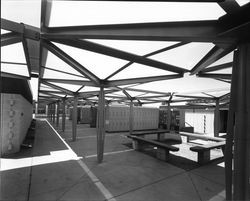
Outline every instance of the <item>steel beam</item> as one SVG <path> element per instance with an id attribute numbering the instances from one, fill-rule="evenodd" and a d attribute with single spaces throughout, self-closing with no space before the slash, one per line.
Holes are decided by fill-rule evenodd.
<path id="1" fill-rule="evenodd" d="M 77 113 L 79 112 L 77 112 L 78 96 L 76 93 L 74 96 L 73 110 L 72 119 L 72 141 L 76 141 L 77 131 L 77 119 L 78 117 Z"/>
<path id="2" fill-rule="evenodd" d="M 100 87 L 100 90 L 98 103 L 97 126 L 97 159 L 98 163 L 101 163 L 103 160 L 104 147 L 105 131 L 105 99 L 104 88 L 102 87 Z"/>
<path id="3" fill-rule="evenodd" d="M 147 23 L 124 24 L 108 25 L 83 26 L 63 27 L 57 27 L 49 28 L 46 33 L 42 33 L 42 37 L 50 39 L 62 39 L 73 38 L 96 39 L 106 39 L 129 40 L 140 40 L 163 41 L 175 41 L 198 42 L 232 42 L 232 38 L 220 38 L 216 36 L 222 31 L 216 20 L 211 20 L 209 21 L 198 21 L 176 22 Z"/>
<path id="4" fill-rule="evenodd" d="M 59 48 L 57 46 L 50 42 L 45 40 L 42 40 L 42 45 L 55 55 L 61 59 L 66 63 L 72 67 L 77 71 L 92 81 L 99 86 L 100 82 L 99 78 L 83 66 L 75 60 L 74 59 Z M 71 46 L 73 46 L 72 44 Z"/>
<path id="5" fill-rule="evenodd" d="M 48 86 L 63 92 L 66 94 L 73 95 L 73 92 L 69 90 L 58 86 L 48 82 L 44 81 L 41 79 L 40 78 L 41 83 Z"/>
<path id="6" fill-rule="evenodd" d="M 230 80 L 232 76 L 231 74 L 223 74 L 217 73 L 219 74 L 213 73 L 200 73 L 196 75 L 199 77 L 214 78 L 225 79 L 229 79 Z"/>
<path id="7" fill-rule="evenodd" d="M 66 74 L 68 75 L 77 76 L 75 77 L 85 78 L 85 77 L 81 75 L 77 75 L 72 73 L 67 72 L 52 68 L 49 67 L 41 66 L 41 68 L 53 71 Z"/>
<path id="8" fill-rule="evenodd" d="M 69 84 L 78 85 L 93 86 L 97 86 L 96 84 L 90 81 L 84 80 L 79 80 L 63 79 L 58 79 L 44 78 L 43 81 L 57 83 Z"/>
<path id="9" fill-rule="evenodd" d="M 58 39 L 54 39 L 53 41 L 63 44 L 86 50 L 113 57 L 130 61 L 153 67 L 177 73 L 182 73 L 187 72 L 187 70 L 176 66 L 157 61 L 140 56 L 130 53 L 113 48 L 95 43 L 93 42 L 83 40 L 71 39 L 62 39 L 64 40 Z"/>
<path id="10" fill-rule="evenodd" d="M 26 38 L 32 39 L 35 40 L 39 40 L 40 38 L 40 34 L 37 27 L 32 27 L 37 30 L 35 30 L 28 28 L 25 27 L 24 24 L 16 23 L 16 22 L 1 18 L 1 29 L 8 30 L 6 31 L 11 31 L 16 33 L 21 34 Z"/>
<path id="11" fill-rule="evenodd" d="M 221 33 L 217 36 L 224 37 L 232 37 L 237 38 L 238 41 L 242 41 L 243 42 L 248 41 L 249 43 L 250 37 L 249 39 L 250 23 L 250 14 L 249 16 L 250 10 L 250 5 L 249 3 L 245 5 L 240 7 L 240 9 L 236 9 L 238 10 L 231 13 L 232 14 L 225 15 L 219 18 L 218 23 L 219 24 L 221 28 Z"/>
<path id="12" fill-rule="evenodd" d="M 2 34 L 1 37 L 1 47 L 2 47 L 13 44 L 17 43 L 22 41 L 20 34 L 12 32 L 10 33 Z"/>
<path id="13" fill-rule="evenodd" d="M 31 78 L 29 77 L 28 77 L 20 75 L 3 72 L 0 72 L 1 77 L 7 77 L 11 78 L 20 79 L 28 80 Z"/>
<path id="14" fill-rule="evenodd" d="M 107 81 L 105 85 L 106 87 L 119 86 L 132 84 L 141 83 L 139 84 L 146 83 L 157 81 L 173 79 L 179 78 L 183 77 L 183 74 L 175 74 L 173 75 L 156 76 L 150 77 L 145 77 L 137 78 L 125 79 L 117 80 Z"/>
<path id="15" fill-rule="evenodd" d="M 214 98 L 209 97 L 197 96 L 183 95 L 177 95 L 176 93 L 175 97 L 189 98 L 195 99 L 193 98 L 200 99 L 207 99 L 211 100 Z"/>
<path id="16" fill-rule="evenodd" d="M 169 96 L 172 94 L 170 93 L 162 92 L 147 90 L 142 89 L 138 89 L 126 87 L 122 89 L 126 89 L 124 90 L 128 91 L 143 92 L 149 93 L 158 94 Z"/>
<path id="17" fill-rule="evenodd" d="M 65 92 L 60 91 L 46 90 L 40 90 L 37 92 L 51 95 L 52 92 L 54 96 L 55 93 L 56 94 L 60 94 L 65 95 Z M 62 96 L 57 96 L 60 97 Z"/>
<path id="18" fill-rule="evenodd" d="M 52 1 L 48 0 L 42 0 L 41 9 L 41 31 L 45 31 L 49 25 L 50 17 L 51 15 Z"/>
<path id="19" fill-rule="evenodd" d="M 195 98 L 193 99 L 181 99 L 175 100 L 171 100 L 171 103 L 183 102 L 194 101 L 201 100 L 196 98 Z"/>
<path id="20" fill-rule="evenodd" d="M 23 37 L 22 39 L 22 43 L 25 57 L 27 65 L 29 77 L 31 76 L 31 69 L 30 56 L 27 44 L 27 40 Z"/>
<path id="21" fill-rule="evenodd" d="M 216 46 L 215 46 L 199 61 L 191 70 L 191 75 L 193 75 L 201 71 L 211 64 L 223 57 L 235 49 L 236 46 L 234 45 L 230 45 L 225 48 L 226 49 Z"/>
<path id="22" fill-rule="evenodd" d="M 219 64 L 221 65 L 212 66 L 208 68 L 203 69 L 201 72 L 202 73 L 204 73 L 216 71 L 232 67 L 233 63 L 234 62 L 227 62 L 229 63 Z"/>
<path id="23" fill-rule="evenodd" d="M 218 78 L 213 78 L 216 80 L 224 82 L 231 84 L 231 81 L 230 80 L 226 80 Z"/>
<path id="24" fill-rule="evenodd" d="M 40 97 L 42 93 L 43 94 L 47 95 L 51 97 L 53 97 L 57 99 L 61 99 L 64 97 L 60 96 L 47 92 L 42 91 L 44 92 L 40 91 L 39 91 L 39 95 Z"/>
<path id="25" fill-rule="evenodd" d="M 240 7 L 238 3 L 234 0 L 225 0 L 227 1 L 218 2 L 219 6 L 227 13 L 230 14 L 236 12 L 240 10 Z"/>
<path id="26" fill-rule="evenodd" d="M 163 52 L 179 47 L 189 43 L 186 42 L 182 42 L 175 44 L 158 50 L 157 50 L 147 54 L 143 55 L 143 57 L 149 57 Z M 120 68 L 116 71 L 114 72 L 110 75 L 103 80 L 107 80 L 109 79 L 123 70 L 134 63 L 135 62 L 131 62 L 131 61 L 129 62 Z"/>

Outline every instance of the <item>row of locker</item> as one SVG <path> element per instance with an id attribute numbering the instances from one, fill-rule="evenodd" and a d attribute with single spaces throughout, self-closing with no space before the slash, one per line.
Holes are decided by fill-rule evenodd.
<path id="1" fill-rule="evenodd" d="M 162 128 L 166 129 L 168 124 L 170 123 L 170 129 L 178 131 L 185 127 L 194 127 L 194 132 L 203 133 L 213 133 L 213 129 L 214 113 L 213 109 L 209 110 L 201 109 L 193 109 L 171 110 L 170 121 L 168 119 L 168 113 L 167 109 L 160 108 L 133 107 L 133 130 L 146 130 Z M 109 132 L 124 131 L 128 131 L 129 129 L 130 108 L 127 106 L 107 106 L 106 109 L 106 131 Z M 83 123 L 90 124 L 91 127 L 96 127 L 97 107 L 90 107 L 78 107 L 78 123 Z M 226 124 L 226 115 L 221 115 L 227 111 L 220 111 L 220 132 L 225 132 Z M 70 113 L 69 118 L 72 119 L 72 108 L 69 109 Z"/>
<path id="2" fill-rule="evenodd" d="M 127 106 L 110 106 L 106 107 L 106 132 L 124 131 L 128 131 L 129 129 L 129 124 L 130 108 Z M 133 110 L 133 129 L 136 130 L 158 129 L 159 119 L 159 110 L 156 108 L 154 108 L 134 107 Z M 77 106 L 77 122 L 80 123 L 86 124 L 90 124 L 91 127 L 96 127 L 97 108 L 95 107 Z M 69 107 L 69 120 L 72 120 L 73 107 Z"/>

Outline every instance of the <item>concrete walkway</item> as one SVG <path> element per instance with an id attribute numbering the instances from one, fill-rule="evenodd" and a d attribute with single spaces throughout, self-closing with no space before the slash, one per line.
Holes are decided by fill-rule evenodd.
<path id="1" fill-rule="evenodd" d="M 52 201 L 56 200 L 67 201 L 95 201 L 99 200 L 124 201 L 163 201 L 168 200 L 172 201 L 179 200 L 225 200 L 224 185 L 224 172 L 223 163 L 217 164 L 221 161 L 216 161 L 205 166 L 200 166 L 189 158 L 181 159 L 179 155 L 173 155 L 169 163 L 163 162 L 158 160 L 149 153 L 138 152 L 131 150 L 131 141 L 124 137 L 124 133 L 115 133 L 107 134 L 105 140 L 105 152 L 104 161 L 101 165 L 96 162 L 96 138 L 95 129 L 83 124 L 78 125 L 77 139 L 76 143 L 71 141 L 71 122 L 67 120 L 66 130 L 63 134 L 58 127 L 58 132 L 45 120 L 37 120 L 36 132 L 34 145 L 32 149 L 23 150 L 19 153 L 9 157 L 1 159 L 1 201 L 8 200 L 20 200 L 38 201 L 47 200 Z"/>

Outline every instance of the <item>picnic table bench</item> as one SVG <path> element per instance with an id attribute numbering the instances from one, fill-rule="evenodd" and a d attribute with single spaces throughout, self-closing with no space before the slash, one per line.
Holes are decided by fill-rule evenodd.
<path id="1" fill-rule="evenodd" d="M 216 148 L 221 148 L 223 152 L 224 155 L 224 153 L 226 141 L 221 141 L 219 142 L 211 143 L 203 145 L 201 145 L 190 147 L 190 150 L 198 153 L 198 163 L 200 164 L 204 164 L 210 161 L 210 150 Z"/>
<path id="2" fill-rule="evenodd" d="M 169 133 L 169 130 L 150 130 L 148 131 L 140 131 L 134 132 L 130 135 L 137 136 L 139 136 L 144 138 L 146 134 L 147 135 L 157 134 L 157 140 L 161 141 L 162 140 L 164 139 L 164 135 L 165 133 Z"/>
<path id="3" fill-rule="evenodd" d="M 182 136 L 186 136 L 187 137 L 187 141 L 188 143 L 190 139 L 188 138 L 194 138 L 198 139 L 207 140 L 218 142 L 224 142 L 225 140 L 225 138 L 215 137 L 208 136 L 200 134 L 194 133 L 184 132 L 180 132 L 178 133 Z"/>
<path id="4" fill-rule="evenodd" d="M 166 161 L 169 160 L 169 151 L 173 151 L 174 152 L 179 151 L 179 148 L 173 146 L 165 143 L 163 143 L 156 141 L 148 139 L 145 138 L 132 135 L 128 135 L 127 137 L 132 139 L 133 147 L 134 150 L 143 150 L 145 144 L 147 144 L 151 145 L 155 147 L 157 147 L 156 154 L 156 156 L 158 159 Z"/>

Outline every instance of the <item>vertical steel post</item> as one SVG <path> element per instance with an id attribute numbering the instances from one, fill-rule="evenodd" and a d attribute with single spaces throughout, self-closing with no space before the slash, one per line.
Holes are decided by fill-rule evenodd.
<path id="1" fill-rule="evenodd" d="M 65 129 L 65 121 L 66 117 L 65 108 L 65 98 L 63 98 L 62 107 L 62 130 L 64 133 Z"/>
<path id="2" fill-rule="evenodd" d="M 170 102 L 168 102 L 168 108 L 167 117 L 168 121 L 167 124 L 168 122 L 167 126 L 167 130 L 170 131 L 171 119 L 171 111 Z"/>
<path id="3" fill-rule="evenodd" d="M 38 112 L 38 103 L 36 101 L 35 106 L 35 118 L 37 116 Z"/>
<path id="4" fill-rule="evenodd" d="M 57 101 L 57 105 L 56 103 L 57 107 L 56 114 L 57 112 L 56 116 L 57 114 L 56 119 L 56 126 L 59 127 L 59 120 L 60 114 L 59 116 L 60 107 L 60 103 L 61 102 Z"/>
<path id="5" fill-rule="evenodd" d="M 226 196 L 226 200 L 232 200 L 232 167 L 233 151 L 232 146 L 233 148 L 234 131 L 234 127 L 235 121 L 234 123 L 235 113 L 235 101 L 237 94 L 236 92 L 237 88 L 237 81 L 238 73 L 237 69 L 238 57 L 238 53 L 236 50 L 234 53 L 234 59 L 233 63 L 232 76 L 230 94 L 230 102 L 228 115 L 227 126 L 226 144 L 225 149 L 225 172 Z"/>
<path id="6" fill-rule="evenodd" d="M 105 131 L 105 99 L 104 88 L 101 86 L 100 88 L 98 104 L 97 129 L 97 157 L 98 163 L 101 163 L 103 160 L 104 147 Z"/>
<path id="7" fill-rule="evenodd" d="M 53 104 L 50 104 L 50 120 L 52 123 L 53 119 Z"/>
<path id="8" fill-rule="evenodd" d="M 238 50 L 238 54 L 237 65 L 233 67 L 237 69 L 238 73 L 236 79 L 237 84 L 236 89 L 237 96 L 232 99 L 236 99 L 235 118 L 234 141 L 234 163 L 233 180 L 234 184 L 233 197 L 234 200 L 250 200 L 250 43 L 239 44 Z"/>
<path id="9" fill-rule="evenodd" d="M 53 103 L 53 125 L 55 122 L 55 114 L 56 110 L 55 112 L 56 105 L 57 104 Z"/>
<path id="10" fill-rule="evenodd" d="M 48 120 L 48 105 L 46 105 L 45 108 L 45 115 Z"/>
<path id="11" fill-rule="evenodd" d="M 48 110 L 47 115 L 47 119 L 50 120 L 50 104 L 47 105 Z"/>
<path id="12" fill-rule="evenodd" d="M 75 93 L 74 98 L 73 110 L 72 119 L 72 140 L 75 141 L 76 141 L 77 127 L 77 109 L 78 99 L 78 95 L 76 94 Z"/>
<path id="13" fill-rule="evenodd" d="M 134 112 L 133 107 L 134 109 L 133 104 L 133 100 L 131 100 L 130 105 L 129 121 L 129 128 L 130 136 L 132 134 L 134 126 L 134 113 L 133 110 Z"/>
<path id="14" fill-rule="evenodd" d="M 214 137 L 219 137 L 220 122 L 220 118 L 219 105 L 219 100 L 217 97 L 215 100 L 214 118 Z"/>

